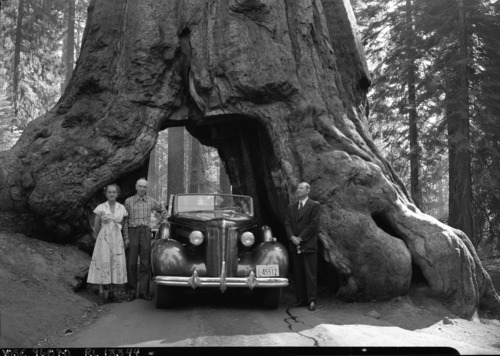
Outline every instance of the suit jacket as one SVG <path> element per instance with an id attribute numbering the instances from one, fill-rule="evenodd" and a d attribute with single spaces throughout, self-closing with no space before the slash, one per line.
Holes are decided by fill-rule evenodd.
<path id="1" fill-rule="evenodd" d="M 313 253 L 317 252 L 317 244 L 318 236 L 317 238 L 320 214 L 320 205 L 318 202 L 308 198 L 307 203 L 298 211 L 298 202 L 291 204 L 288 208 L 285 224 L 286 233 L 290 243 L 290 247 L 292 251 L 296 250 L 296 246 L 290 239 L 292 235 L 299 237 L 302 239 L 300 246 L 302 253 Z"/>

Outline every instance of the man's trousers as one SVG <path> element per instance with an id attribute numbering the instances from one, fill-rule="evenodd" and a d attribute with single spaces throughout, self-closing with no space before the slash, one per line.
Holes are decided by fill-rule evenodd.
<path id="1" fill-rule="evenodd" d="M 139 227 L 129 227 L 128 231 L 129 239 L 129 247 L 127 255 L 127 266 L 129 291 L 132 293 L 138 290 L 140 294 L 147 294 L 149 291 L 150 267 L 151 235 L 150 227 L 141 226 Z M 139 274 L 139 281 L 138 278 L 137 271 L 138 257 L 140 257 Z"/>
<path id="2" fill-rule="evenodd" d="M 317 282 L 317 252 L 297 254 L 294 250 L 290 254 L 292 259 L 293 271 L 295 283 L 296 294 L 297 302 L 305 302 L 309 303 L 316 300 Z"/>

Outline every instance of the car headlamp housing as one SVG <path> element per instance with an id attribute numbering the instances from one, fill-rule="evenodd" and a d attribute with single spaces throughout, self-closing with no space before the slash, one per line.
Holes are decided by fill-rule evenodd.
<path id="1" fill-rule="evenodd" d="M 262 229 L 263 240 L 266 242 L 272 242 L 273 240 L 272 231 L 270 227 L 266 225 L 267 226 L 263 226 Z"/>
<path id="2" fill-rule="evenodd" d="M 190 243 L 195 246 L 198 246 L 202 244 L 204 240 L 204 236 L 202 232 L 198 230 L 195 230 L 190 233 L 189 238 Z"/>
<path id="3" fill-rule="evenodd" d="M 255 240 L 254 234 L 248 231 L 242 234 L 240 238 L 241 241 L 244 246 L 248 247 L 254 244 Z"/>
<path id="4" fill-rule="evenodd" d="M 168 223 L 162 223 L 159 228 L 156 234 L 156 238 L 163 239 L 169 239 L 170 237 L 170 224 Z"/>

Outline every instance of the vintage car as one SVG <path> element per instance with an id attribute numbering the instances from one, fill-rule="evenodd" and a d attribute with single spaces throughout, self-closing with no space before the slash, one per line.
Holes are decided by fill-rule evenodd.
<path id="1" fill-rule="evenodd" d="M 266 307 L 274 308 L 278 307 L 282 289 L 288 285 L 287 275 L 289 262 L 287 249 L 274 238 L 269 227 L 264 226 L 259 229 L 255 221 L 252 197 L 247 196 L 216 194 L 179 194 L 172 196 L 169 208 L 170 215 L 167 223 L 161 224 L 152 244 L 151 259 L 152 278 L 154 285 L 155 304 L 157 308 L 168 307 L 183 288 L 218 288 L 223 294 L 227 288 L 247 288 L 257 295 Z"/>

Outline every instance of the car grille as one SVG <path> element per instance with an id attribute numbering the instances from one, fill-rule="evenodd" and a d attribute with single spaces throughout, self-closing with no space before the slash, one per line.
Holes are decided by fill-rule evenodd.
<path id="1" fill-rule="evenodd" d="M 207 244 L 206 255 L 207 265 L 207 275 L 213 277 L 218 277 L 221 273 L 222 262 L 225 261 L 226 271 L 226 277 L 234 277 L 237 275 L 238 239 L 238 233 L 233 223 L 222 219 L 210 222 L 207 229 Z"/>

